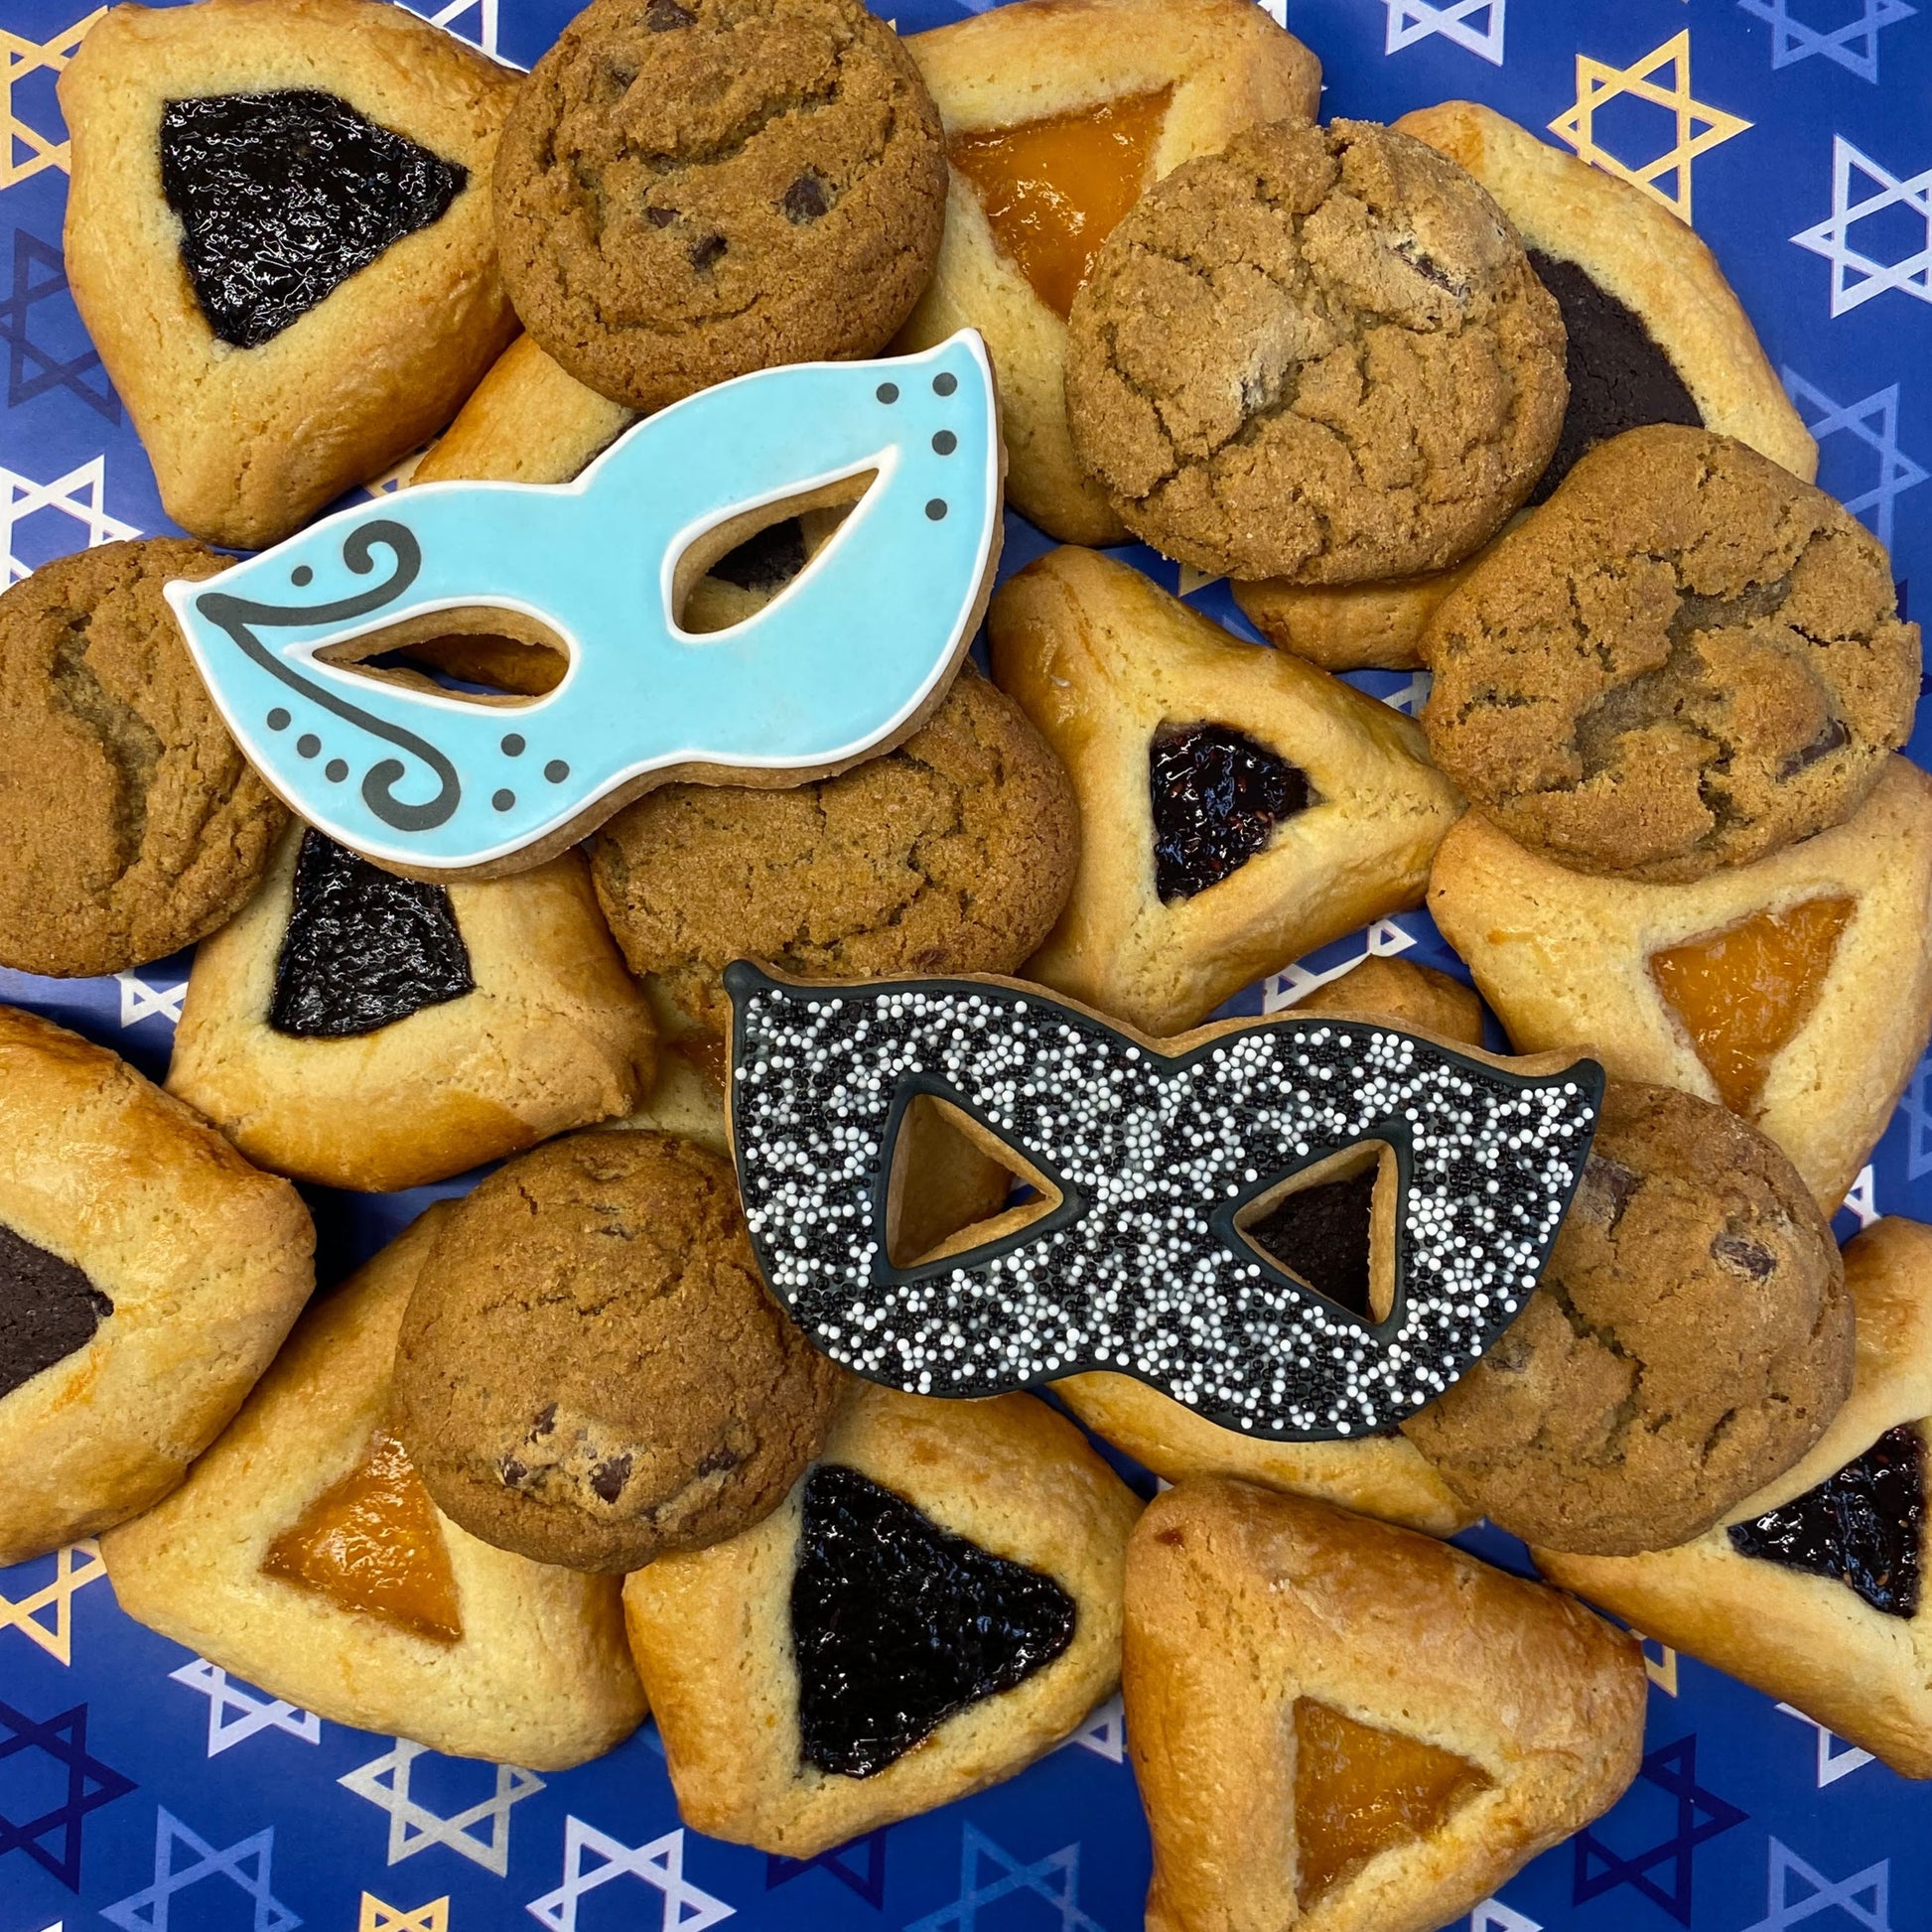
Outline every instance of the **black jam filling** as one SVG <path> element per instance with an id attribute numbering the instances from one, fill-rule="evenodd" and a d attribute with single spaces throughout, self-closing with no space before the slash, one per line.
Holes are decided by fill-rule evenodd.
<path id="1" fill-rule="evenodd" d="M 1277 822 L 1313 804 L 1314 792 L 1304 772 L 1234 729 L 1212 723 L 1159 729 L 1150 744 L 1150 790 L 1154 825 L 1157 892 L 1164 903 L 1190 897 L 1228 877 L 1264 846 Z"/>
<path id="2" fill-rule="evenodd" d="M 1288 1194 L 1266 1215 L 1246 1228 L 1247 1237 L 1321 1295 L 1365 1321 L 1372 1320 L 1370 1288 L 1372 1202 L 1378 1168 L 1371 1164 L 1355 1174 Z"/>
<path id="3" fill-rule="evenodd" d="M 254 348 L 284 330 L 399 240 L 437 221 L 468 183 L 468 170 L 365 118 L 339 97 L 313 89 L 173 99 L 163 111 L 160 134 L 161 179 L 166 201 L 183 225 L 182 255 L 200 307 L 217 338 L 237 347 Z"/>
<path id="4" fill-rule="evenodd" d="M 1813 1489 L 1757 1519 L 1730 1527 L 1727 1534 L 1738 1553 L 1843 1582 L 1876 1610 L 1900 1618 L 1912 1617 L 1919 1602 L 1924 1522 L 1924 1443 L 1917 1425 L 1907 1423 L 1886 1432 L 1866 1451 Z"/>
<path id="5" fill-rule="evenodd" d="M 0 1222 L 0 1400 L 34 1377 L 87 1345 L 101 1322 L 113 1312 L 113 1304 L 81 1270 L 34 1243 Z"/>
<path id="6" fill-rule="evenodd" d="M 807 560 L 803 527 L 796 516 L 765 526 L 714 563 L 708 574 L 748 591 L 775 592 L 801 572 Z"/>
<path id="7" fill-rule="evenodd" d="M 1528 500 L 1532 505 L 1547 500 L 1582 456 L 1595 443 L 1634 428 L 1661 422 L 1704 428 L 1702 413 L 1663 348 L 1655 342 L 1642 318 L 1574 263 L 1531 248 L 1528 255 L 1534 271 L 1559 304 L 1567 334 L 1567 372 L 1571 393 L 1556 452 Z"/>
<path id="8" fill-rule="evenodd" d="M 941 1530 L 910 1504 L 850 1468 L 822 1463 L 805 1478 L 799 1559 L 790 1593 L 791 1630 L 799 1680 L 799 1718 L 804 1760 L 828 1773 L 867 1778 L 894 1762 L 958 1711 L 1019 1684 L 1064 1651 L 1075 1632 L 1075 1603 L 1053 1579 Z"/>
<path id="9" fill-rule="evenodd" d="M 444 888 L 388 874 L 311 829 L 304 833 L 293 881 L 293 907 L 277 961 L 269 1024 L 274 1031 L 295 1037 L 340 1038 L 369 1034 L 427 1007 L 461 998 L 475 989 L 469 954 Z"/>

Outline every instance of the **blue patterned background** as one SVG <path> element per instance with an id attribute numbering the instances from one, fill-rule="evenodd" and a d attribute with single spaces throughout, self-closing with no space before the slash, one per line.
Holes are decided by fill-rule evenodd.
<path id="1" fill-rule="evenodd" d="M 755 1928 L 893 1928 L 895 1932 L 1121 1932 L 1140 1925 L 1149 1858 L 1116 1704 L 1040 1764 L 1005 1786 L 800 1864 L 712 1841 L 679 1828 L 654 1728 L 594 1765 L 547 1778 L 439 1756 L 294 1712 L 120 1616 L 89 1545 L 0 1574 L 0 1932 L 111 1926 L 147 1932 L 489 1932 L 539 1922 L 553 1932 L 689 1932 L 730 1919 Z M 1650 187 L 1691 216 L 1722 262 L 1821 446 L 1821 481 L 1890 543 L 1904 602 L 1932 601 L 1932 0 L 1289 0 L 1289 23 L 1322 58 L 1326 111 L 1383 119 L 1449 95 L 1479 98 Z M 1536 1863 L 1459 1924 L 1474 1932 L 1912 1932 L 1932 1925 L 1932 1794 L 1725 1676 L 1650 1644 L 1649 1753 L 1641 1778 L 1611 1815 Z M 8 581 L 80 544 L 168 529 L 144 459 L 73 311 L 60 261 L 65 160 L 54 74 L 91 20 L 79 0 L 0 0 L 0 331 L 7 384 L 0 424 L 0 552 Z M 76 1027 L 160 1075 L 187 973 L 186 955 L 107 981 L 57 983 L 0 971 L 0 997 Z M 1932 1089 L 1924 1066 L 1838 1222 L 1842 1236 L 1882 1211 L 1932 1216 Z M 418 9 L 523 65 L 541 53 L 572 10 L 569 0 L 418 0 Z M 313 1191 L 329 1283 L 456 1183 L 380 1199 Z M 1409 913 L 1332 947 L 1233 1004 L 1251 1011 L 1374 948 L 1454 965 L 1424 915 Z M 1189 582 L 1189 601 L 1249 635 L 1221 585 Z M 897 22 L 912 32 L 964 10 L 943 0 L 904 0 Z M 1370 672 L 1358 681 L 1408 710 L 1420 695 L 1414 679 Z M 1520 1568 L 1521 1547 L 1481 1529 L 1463 1541 Z M 1010 518 L 1009 570 L 1046 546 Z M 1137 549 L 1133 559 L 1176 588 L 1175 567 Z M 1932 706 L 1925 709 L 1913 754 L 1932 753 Z"/>

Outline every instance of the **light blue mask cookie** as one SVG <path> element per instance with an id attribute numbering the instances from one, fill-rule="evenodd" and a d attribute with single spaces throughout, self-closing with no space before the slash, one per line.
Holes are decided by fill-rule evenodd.
<path id="1" fill-rule="evenodd" d="M 436 874 L 506 870 L 581 833 L 647 785 L 697 765 L 815 775 L 891 744 L 944 686 L 969 638 L 998 553 L 1002 464 L 990 368 L 978 334 L 965 331 L 917 357 L 778 367 L 712 388 L 639 423 L 568 485 L 437 483 L 337 514 L 213 579 L 171 583 L 166 592 L 209 692 L 244 754 L 296 812 L 341 844 L 406 870 Z M 818 554 L 768 606 L 725 632 L 690 634 L 673 621 L 675 568 L 696 539 L 744 513 L 870 471 L 877 480 Z M 477 606 L 520 613 L 550 630 L 569 652 L 569 670 L 554 691 L 512 709 L 380 680 L 318 654 L 363 640 L 365 655 L 404 621 Z"/>

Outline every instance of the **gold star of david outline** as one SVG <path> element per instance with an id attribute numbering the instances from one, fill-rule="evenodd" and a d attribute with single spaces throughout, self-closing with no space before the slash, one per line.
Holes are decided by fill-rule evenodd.
<path id="1" fill-rule="evenodd" d="M 448 1894 L 410 1910 L 393 1907 L 364 1890 L 360 1896 L 360 1911 L 357 1932 L 449 1932 L 449 1912 L 450 1898 Z"/>
<path id="2" fill-rule="evenodd" d="M 0 192 L 50 167 L 69 169 L 69 144 L 66 137 L 55 141 L 19 118 L 13 110 L 13 85 L 29 73 L 45 69 L 58 73 L 65 69 L 89 30 L 106 13 L 103 5 L 42 44 L 0 29 Z M 25 160 L 18 158 L 22 145 L 28 150 Z"/>
<path id="3" fill-rule="evenodd" d="M 19 1630 L 64 1667 L 71 1664 L 71 1599 L 78 1590 L 105 1574 L 97 1543 L 91 1539 L 84 1539 L 57 1552 L 55 1578 L 41 1588 L 16 1601 L 0 1592 L 0 1633 L 10 1628 Z M 41 1621 L 38 1613 L 52 1607 L 56 1616 L 52 1627 Z"/>
<path id="4" fill-rule="evenodd" d="M 1692 221 L 1692 164 L 1696 157 L 1747 130 L 1753 123 L 1696 100 L 1691 93 L 1691 36 L 1687 28 L 1624 69 L 1578 54 L 1576 102 L 1548 126 L 1586 161 L 1651 195 L 1688 223 Z M 1623 94 L 1674 110 L 1677 140 L 1669 150 L 1640 167 L 1630 167 L 1596 144 L 1593 129 L 1594 109 Z M 1665 175 L 1675 175 L 1675 189 L 1667 191 L 1661 182 Z M 1668 67 L 1668 84 L 1655 76 Z"/>

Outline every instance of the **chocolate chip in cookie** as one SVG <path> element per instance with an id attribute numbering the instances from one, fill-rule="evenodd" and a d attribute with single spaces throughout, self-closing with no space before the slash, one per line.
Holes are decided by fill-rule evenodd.
<path id="1" fill-rule="evenodd" d="M 1066 408 L 1077 455 L 1131 529 L 1167 554 L 1220 575 L 1343 584 L 1447 567 L 1474 550 L 1522 503 L 1554 452 L 1567 400 L 1561 314 L 1493 201 L 1449 160 L 1418 141 L 1367 122 L 1337 121 L 1322 129 L 1283 121 L 1237 135 L 1224 154 L 1185 163 L 1149 190 L 1109 237 L 1071 311 Z"/>
<path id="2" fill-rule="evenodd" d="M 1833 499 L 1735 440 L 1688 427 L 1656 425 L 1596 445 L 1539 513 L 1498 542 L 1434 616 L 1424 643 L 1436 677 L 1424 721 L 1438 764 L 1515 840 L 1579 871 L 1679 884 L 1756 860 L 1851 817 L 1909 734 L 1920 676 L 1919 630 L 1900 621 L 1884 548 Z"/>
<path id="3" fill-rule="evenodd" d="M 1685 1543 L 1796 1462 L 1829 1425 L 1852 1385 L 1853 1317 L 1842 1266 L 1827 1223 L 1788 1161 L 1772 1144 L 1726 1110 L 1670 1089 L 1610 1081 L 1588 1163 L 1538 1291 L 1502 1338 L 1454 1387 L 1402 1425 L 1455 1492 L 1507 1530 L 1555 1550 L 1624 1556 Z"/>
<path id="4" fill-rule="evenodd" d="M 504 130 L 493 185 L 504 283 L 529 334 L 573 376 L 609 397 L 645 409 L 771 363 L 868 354 L 886 345 L 916 302 L 936 260 L 948 182 L 942 127 L 914 65 L 890 27 L 854 0 L 595 0 L 533 69 Z"/>
<path id="5" fill-rule="evenodd" d="M 192 541 L 152 539 L 109 544 L 48 563 L 0 597 L 0 800 L 7 822 L 7 859 L 0 867 L 0 963 L 31 973 L 74 977 L 118 972 L 166 956 L 222 924 L 256 890 L 286 819 L 282 807 L 240 756 L 208 697 L 161 592 L 169 580 L 208 578 L 229 561 Z"/>
<path id="6" fill-rule="evenodd" d="M 838 1370 L 813 1350 L 766 1292 L 753 1260 L 730 1165 L 694 1144 L 656 1133 L 616 1132 L 573 1135 L 509 1162 L 465 1198 L 438 1238 L 413 1291 L 397 1348 L 395 1429 L 439 1508 L 475 1536 L 537 1561 L 603 1574 L 635 1570 L 665 1552 L 700 1548 L 738 1534 L 778 1504 L 818 1449 L 842 1384 Z"/>

